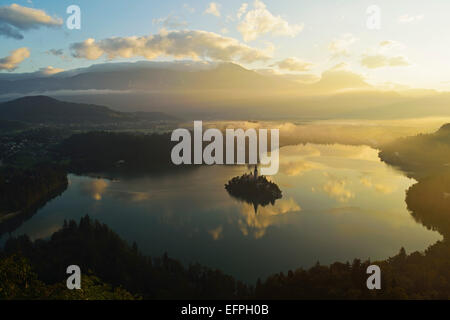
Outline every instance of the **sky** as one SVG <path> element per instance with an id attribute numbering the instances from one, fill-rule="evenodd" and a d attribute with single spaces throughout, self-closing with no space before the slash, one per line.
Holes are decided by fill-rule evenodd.
<path id="1" fill-rule="evenodd" d="M 119 1 L 97 0 L 36 0 L 10 1 L 0 0 L 0 73 L 44 72 L 48 74 L 110 61 L 169 60 L 183 60 L 230 61 L 261 72 L 294 75 L 300 79 L 318 80 L 324 72 L 338 68 L 350 71 L 364 78 L 368 83 L 382 87 L 450 89 L 450 64 L 446 63 L 450 54 L 450 18 L 450 0 L 398 0 L 394 1 L 358 0 L 219 0 L 214 2 L 197 0 L 152 1 L 148 0 Z M 66 11 L 70 5 L 78 5 L 81 11 L 81 28 L 70 30 L 65 22 L 70 15 Z"/>

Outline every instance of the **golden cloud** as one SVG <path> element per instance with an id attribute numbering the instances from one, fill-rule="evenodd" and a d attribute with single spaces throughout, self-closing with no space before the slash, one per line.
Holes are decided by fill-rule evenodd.
<path id="1" fill-rule="evenodd" d="M 411 64 L 406 57 L 400 55 L 396 56 L 392 56 L 392 57 L 381 54 L 369 55 L 366 54 L 362 56 L 361 64 L 366 67 L 372 69 L 384 67 L 393 67 L 408 66 Z"/>
<path id="2" fill-rule="evenodd" d="M 403 14 L 405 15 L 401 15 L 398 19 L 398 22 L 402 24 L 417 22 L 423 20 L 424 16 L 423 14 L 415 15 L 407 14 Z"/>
<path id="3" fill-rule="evenodd" d="M 353 43 L 357 41 L 357 40 L 352 34 L 348 33 L 340 36 L 336 38 L 329 44 L 328 48 L 334 57 L 344 56 L 348 56 L 350 53 L 350 47 Z"/>
<path id="4" fill-rule="evenodd" d="M 341 90 L 358 89 L 368 89 L 372 87 L 365 81 L 364 75 L 359 74 L 354 72 L 349 69 L 347 64 L 343 63 L 339 63 L 333 67 L 323 72 L 319 81 L 311 86 L 311 88 L 317 91 L 326 92 L 336 92 Z"/>
<path id="5" fill-rule="evenodd" d="M 43 26 L 48 27 L 60 27 L 63 23 L 62 19 L 51 17 L 43 10 L 25 7 L 15 4 L 10 4 L 12 5 L 0 7 L 0 35 L 17 39 L 23 39 L 23 36 L 20 31 L 39 28 Z"/>
<path id="6" fill-rule="evenodd" d="M 16 69 L 21 62 L 22 62 L 30 56 L 30 52 L 28 48 L 24 47 L 15 50 L 11 52 L 9 56 L 0 59 L 0 70 L 5 70 L 12 71 Z"/>
<path id="7" fill-rule="evenodd" d="M 275 16 L 269 11 L 267 9 L 265 4 L 258 0 L 254 0 L 253 9 L 248 11 L 242 21 L 238 26 L 238 30 L 241 34 L 246 42 L 254 40 L 265 34 L 271 34 L 277 36 L 289 36 L 293 37 L 303 30 L 303 25 L 292 25 L 290 24 L 280 16 Z M 241 12 L 246 10 L 247 6 Z"/>
<path id="8" fill-rule="evenodd" d="M 41 68 L 38 72 L 43 75 L 51 75 L 59 73 L 64 71 L 64 69 L 59 68 L 55 68 L 51 66 L 46 66 L 48 67 Z"/>
<path id="9" fill-rule="evenodd" d="M 308 71 L 313 65 L 313 63 L 307 62 L 294 57 L 291 57 L 278 62 L 273 65 L 273 66 L 277 66 L 279 69 L 291 71 Z"/>
<path id="10" fill-rule="evenodd" d="M 213 2 L 210 2 L 206 10 L 205 9 L 204 14 L 209 14 L 213 15 L 217 17 L 219 17 L 221 16 L 220 9 L 221 5 L 217 3 Z"/>
<path id="11" fill-rule="evenodd" d="M 248 6 L 248 4 L 247 3 L 243 3 L 239 9 L 236 15 L 238 19 L 242 19 L 240 18 L 246 13 Z"/>
<path id="12" fill-rule="evenodd" d="M 194 59 L 208 58 L 217 61 L 237 61 L 245 63 L 268 60 L 271 56 L 264 50 L 256 49 L 241 43 L 235 39 L 227 37 L 211 32 L 196 30 L 165 31 L 163 30 L 158 34 L 139 37 L 134 36 L 130 37 L 117 37 L 105 39 L 97 41 L 91 38 L 79 43 L 75 43 L 71 45 L 71 49 L 73 57 L 95 60 L 105 55 L 110 59 L 123 58 L 143 57 L 147 59 L 155 59 L 159 57 L 189 58 Z"/>

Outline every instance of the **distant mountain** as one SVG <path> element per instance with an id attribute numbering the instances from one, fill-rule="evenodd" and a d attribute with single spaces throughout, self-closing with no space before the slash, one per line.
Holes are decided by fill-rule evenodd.
<path id="1" fill-rule="evenodd" d="M 439 93 L 432 91 L 409 89 L 378 89 L 367 82 L 364 77 L 340 65 L 323 72 L 320 76 L 314 76 L 312 81 L 302 82 L 302 78 L 311 78 L 312 74 L 297 74 L 281 75 L 274 73 L 245 69 L 238 64 L 196 61 L 159 62 L 155 61 L 132 62 L 96 64 L 86 68 L 80 68 L 61 72 L 51 75 L 35 72 L 23 74 L 7 73 L 0 73 L 0 101 L 27 95 L 43 94 L 53 96 L 65 101 L 94 104 L 95 114 L 101 113 L 106 116 L 107 121 L 125 119 L 129 116 L 110 110 L 99 110 L 97 105 L 106 105 L 121 111 L 161 111 L 174 114 L 185 119 L 307 119 L 352 118 L 375 119 L 394 119 L 436 116 L 450 116 L 450 93 Z M 139 115 L 139 119 L 149 117 L 166 117 L 154 113 L 149 115 Z"/>
<path id="2" fill-rule="evenodd" d="M 444 92 L 417 98 L 411 97 L 400 99 L 392 99 L 389 103 L 389 99 L 385 99 L 383 104 L 379 104 L 374 106 L 363 107 L 358 110 L 353 110 L 349 112 L 341 114 L 342 117 L 357 118 L 384 119 L 420 118 L 422 117 L 439 116 L 450 117 L 450 93 Z M 377 101 L 382 101 L 383 97 L 390 98 L 383 92 L 380 96 Z"/>
<path id="3" fill-rule="evenodd" d="M 58 100 L 45 96 L 28 96 L 0 104 L 0 120 L 17 121 L 29 123 L 94 123 L 98 124 L 116 122 L 129 122 L 139 120 L 174 120 L 174 118 L 159 112 L 152 112 L 130 113 L 116 111 L 104 106 L 67 102 Z"/>
<path id="4" fill-rule="evenodd" d="M 284 90 L 297 87 L 296 83 L 291 81 L 262 75 L 232 63 L 226 63 L 207 65 L 198 64 L 194 65 L 181 64 L 147 63 L 141 62 L 139 63 L 107 64 L 94 66 L 87 68 L 64 72 L 45 77 L 33 77 L 29 75 L 25 78 L 13 77 L 0 77 L 0 94 L 10 94 L 14 93 L 23 94 L 34 92 L 45 92 L 63 90 L 130 90 L 163 91 L 222 90 L 230 89 L 247 90 L 260 90 L 266 88 Z"/>

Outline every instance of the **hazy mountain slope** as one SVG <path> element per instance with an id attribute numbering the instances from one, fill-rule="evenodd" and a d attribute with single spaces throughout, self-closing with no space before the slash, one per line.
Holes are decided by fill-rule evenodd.
<path id="1" fill-rule="evenodd" d="M 49 77 L 30 78 L 15 80 L 0 80 L 0 94 L 40 92 L 63 90 L 86 90 L 90 89 L 103 90 L 142 90 L 157 91 L 200 90 L 221 90 L 225 89 L 244 90 L 260 90 L 265 88 L 273 90 L 295 88 L 296 84 L 291 81 L 264 76 L 231 63 L 223 63 L 211 69 L 198 69 L 191 70 L 184 68 L 175 69 L 163 65 L 159 68 L 155 66 L 138 68 L 131 63 L 129 69 L 124 66 L 115 68 L 109 67 L 88 69 L 78 74 L 73 75 L 69 72 L 62 75 L 56 75 Z"/>
<path id="2" fill-rule="evenodd" d="M 345 117 L 364 118 L 387 119 L 415 118 L 435 116 L 450 116 L 450 93 L 443 93 L 439 94 L 433 95 L 427 97 L 415 98 L 405 98 L 399 101 L 393 100 L 389 103 L 385 100 L 385 104 L 377 107 L 369 107 L 358 110 L 354 110 L 341 115 Z"/>
<path id="3" fill-rule="evenodd" d="M 1 74 L 0 79 L 0 101 L 27 94 L 38 92 L 56 97 L 61 100 L 91 104 L 106 105 L 121 111 L 149 111 L 168 112 L 187 119 L 326 119 L 335 118 L 394 119 L 435 116 L 450 116 L 450 94 L 432 92 L 422 93 L 387 91 L 379 90 L 367 83 L 362 76 L 344 69 L 332 69 L 324 72 L 317 82 L 305 84 L 274 74 L 262 74 L 231 63 L 183 62 L 158 62 L 141 61 L 133 63 L 109 63 L 93 65 L 87 68 L 74 69 L 44 77 L 30 74 Z"/>
<path id="4" fill-rule="evenodd" d="M 32 123 L 79 123 L 83 122 L 94 123 L 132 121 L 136 119 L 157 120 L 165 120 L 172 119 L 172 117 L 159 113 L 145 113 L 141 114 L 127 113 L 115 111 L 107 107 L 98 105 L 74 103 L 57 100 L 46 96 L 29 96 L 10 101 L 0 104 L 0 119 L 14 121 L 18 121 Z"/>

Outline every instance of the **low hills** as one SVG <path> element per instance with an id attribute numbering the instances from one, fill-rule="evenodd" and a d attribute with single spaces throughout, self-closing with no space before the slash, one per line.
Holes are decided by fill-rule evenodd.
<path id="1" fill-rule="evenodd" d="M 0 120 L 15 121 L 30 123 L 56 124 L 61 123 L 94 123 L 99 124 L 117 122 L 130 122 L 138 120 L 156 121 L 165 120 L 175 120 L 171 116 L 158 112 L 141 112 L 137 113 L 125 112 L 118 112 L 107 107 L 98 105 L 68 102 L 62 101 L 46 96 L 29 96 L 6 102 L 0 104 Z"/>

